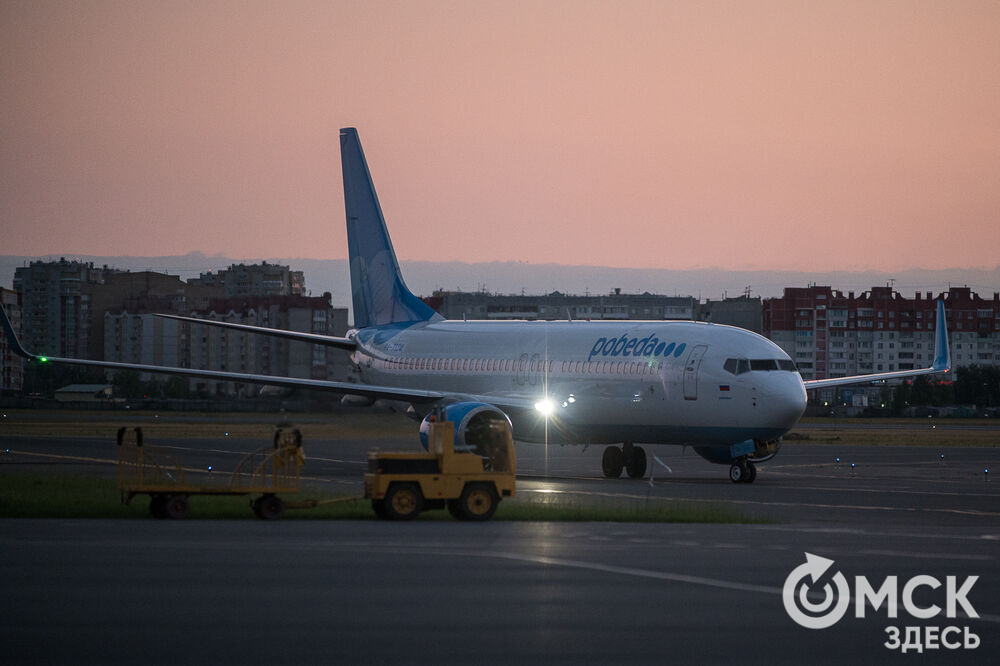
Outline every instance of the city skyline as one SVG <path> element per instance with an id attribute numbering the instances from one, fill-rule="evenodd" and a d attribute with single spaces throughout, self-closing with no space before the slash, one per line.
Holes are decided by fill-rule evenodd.
<path id="1" fill-rule="evenodd" d="M 358 126 L 400 261 L 524 262 L 648 269 L 708 269 L 801 271 L 993 268 L 998 265 L 1000 194 L 1000 88 L 996 81 L 1000 5 L 993 3 L 874 2 L 808 6 L 789 2 L 717 3 L 299 3 L 213 2 L 185 5 L 98 2 L 6 3 L 0 11 L 0 31 L 8 53 L 0 62 L 0 88 L 9 106 L 0 124 L 5 156 L 0 186 L 5 255 L 165 255 L 195 251 L 239 257 L 337 259 L 347 256 L 337 137 L 340 126 Z"/>

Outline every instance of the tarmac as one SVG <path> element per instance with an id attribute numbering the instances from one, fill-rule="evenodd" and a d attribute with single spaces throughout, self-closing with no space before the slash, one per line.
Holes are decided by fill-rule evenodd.
<path id="1" fill-rule="evenodd" d="M 647 447 L 653 478 L 608 480 L 599 476 L 601 448 L 518 445 L 518 501 L 588 504 L 723 503 L 767 524 L 708 525 L 688 524 L 460 522 L 298 521 L 10 520 L 0 521 L 0 584 L 5 610 L 0 626 L 3 663 L 648 663 L 775 663 L 989 662 L 1000 644 L 1000 481 L 988 480 L 985 469 L 1000 469 L 1000 448 L 852 447 L 787 443 L 774 461 L 761 466 L 754 484 L 732 484 L 726 470 L 679 448 Z M 806 629 L 792 620 L 783 603 L 782 588 L 808 553 L 828 558 L 851 585 L 862 575 L 876 587 L 890 575 L 903 584 L 919 574 L 940 580 L 941 588 L 920 587 L 913 599 L 920 607 L 945 606 L 945 578 L 978 576 L 967 597 L 979 617 L 917 619 L 903 612 L 890 619 L 884 606 L 858 619 L 855 607 L 829 629 Z M 97 438 L 13 438 L 0 447 L 0 473 L 21 470 L 114 474 L 114 441 Z M 326 490 L 358 493 L 367 448 L 412 449 L 409 441 L 306 441 L 308 483 Z M 889 627 L 966 627 L 982 641 L 976 649 L 929 648 L 916 657 L 885 647 Z M 267 443 L 208 436 L 169 444 L 186 466 L 231 469 L 245 452 Z M 821 577 L 808 598 L 823 599 Z"/>

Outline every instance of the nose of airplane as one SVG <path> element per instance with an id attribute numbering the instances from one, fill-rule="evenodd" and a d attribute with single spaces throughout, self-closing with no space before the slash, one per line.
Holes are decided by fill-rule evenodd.
<path id="1" fill-rule="evenodd" d="M 770 425 L 788 430 L 796 424 L 805 411 L 807 400 L 806 390 L 800 376 L 794 372 L 772 372 L 766 379 L 766 388 L 763 392 L 765 396 L 763 406 L 766 411 Z"/>

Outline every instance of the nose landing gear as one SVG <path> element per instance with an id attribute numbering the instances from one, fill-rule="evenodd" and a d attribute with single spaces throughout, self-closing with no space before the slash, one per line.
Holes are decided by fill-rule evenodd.
<path id="1" fill-rule="evenodd" d="M 756 467 L 753 462 L 745 458 L 739 460 L 730 467 L 729 477 L 735 483 L 752 483 L 756 477 Z"/>
<path id="2" fill-rule="evenodd" d="M 630 478 L 638 479 L 643 477 L 647 469 L 647 459 L 644 449 L 629 442 L 624 442 L 621 448 L 614 446 L 609 446 L 605 449 L 602 460 L 602 470 L 605 477 L 610 478 L 618 478 L 624 468 Z"/>

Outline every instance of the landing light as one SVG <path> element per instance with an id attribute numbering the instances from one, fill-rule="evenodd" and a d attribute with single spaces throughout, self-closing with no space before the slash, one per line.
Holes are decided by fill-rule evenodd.
<path id="1" fill-rule="evenodd" d="M 549 416 L 555 411 L 555 405 L 549 398 L 545 398 L 534 404 L 534 408 L 544 416 Z"/>

